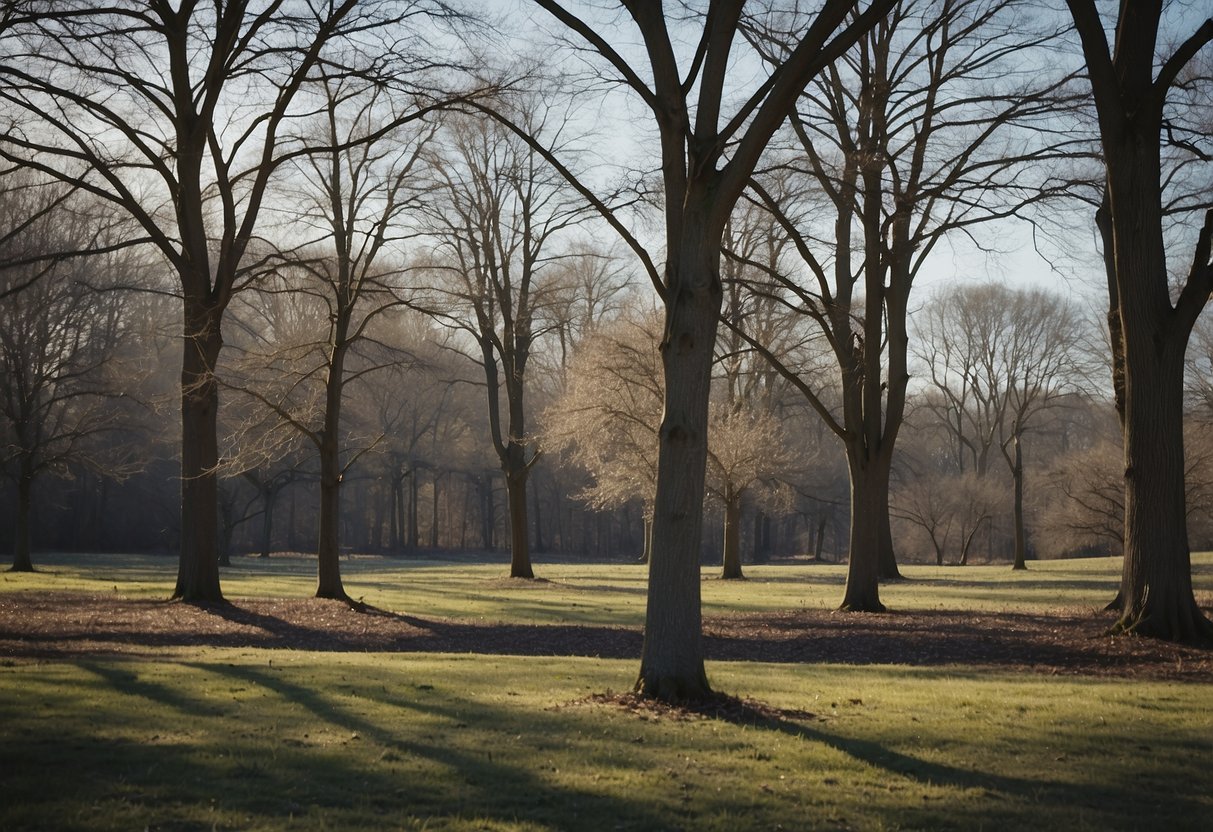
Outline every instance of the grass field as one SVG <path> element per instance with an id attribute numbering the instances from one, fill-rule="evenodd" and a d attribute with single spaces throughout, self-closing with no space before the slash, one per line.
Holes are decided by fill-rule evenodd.
<path id="1" fill-rule="evenodd" d="M 86 656 L 54 661 L 0 658 L 0 829 L 425 829 L 432 830 L 1047 829 L 1208 829 L 1213 821 L 1213 689 L 1202 683 L 996 672 L 980 666 L 817 665 L 713 662 L 708 671 L 716 688 L 813 715 L 761 725 L 643 715 L 583 700 L 593 693 L 628 687 L 636 671 L 635 661 L 465 654 L 320 653 L 207 647 L 136 656 Z M 644 571 L 636 565 L 538 565 L 550 583 L 515 585 L 501 579 L 501 565 L 356 559 L 344 564 L 350 593 L 383 608 L 421 615 L 496 621 L 638 624 L 644 611 Z M 1033 563 L 1029 572 L 1013 574 L 1005 567 L 907 568 L 912 581 L 881 589 L 893 608 L 1035 610 L 1102 607 L 1116 585 L 1116 562 L 1105 560 Z M 0 594 L 64 590 L 164 597 L 172 586 L 174 563 L 152 557 L 42 557 L 43 574 L 0 576 Z M 751 580 L 740 584 L 704 580 L 705 609 L 710 613 L 836 606 L 842 593 L 840 566 L 750 567 Z M 307 597 L 314 565 L 304 559 L 244 560 L 223 575 L 229 597 Z M 1199 594 L 1213 596 L 1213 557 L 1202 555 L 1194 569 Z"/>

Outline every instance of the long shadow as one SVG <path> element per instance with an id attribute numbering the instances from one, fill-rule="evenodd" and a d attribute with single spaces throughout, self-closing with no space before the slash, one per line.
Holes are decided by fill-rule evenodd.
<path id="1" fill-rule="evenodd" d="M 556 787 L 525 768 L 495 761 L 489 747 L 485 754 L 464 752 L 440 742 L 425 742 L 388 729 L 378 723 L 352 713 L 330 702 L 321 690 L 292 683 L 281 675 L 256 666 L 186 663 L 190 666 L 270 689 L 288 701 L 301 705 L 318 720 L 371 740 L 390 749 L 431 760 L 458 772 L 463 785 L 475 789 L 476 799 L 444 800 L 448 815 L 452 803 L 479 816 L 488 814 L 503 822 L 516 822 L 520 816 L 532 821 L 539 820 L 537 812 L 553 820 L 559 828 L 589 828 L 596 822 L 620 829 L 636 823 L 641 828 L 668 828 L 669 819 L 634 801 L 619 799 L 595 792 L 568 787 Z M 464 714 L 455 705 L 425 704 L 388 696 L 385 691 L 375 696 L 384 705 L 443 718 L 453 725 L 463 725 Z M 500 731 L 510 717 L 483 703 L 466 703 L 468 708 L 485 713 L 485 723 Z M 543 806 L 536 806 L 536 794 L 551 798 L 539 801 Z M 372 692 L 360 689 L 361 696 Z"/>

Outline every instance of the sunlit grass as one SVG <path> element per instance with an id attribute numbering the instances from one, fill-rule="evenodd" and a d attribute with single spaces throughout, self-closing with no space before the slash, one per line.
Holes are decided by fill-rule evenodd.
<path id="1" fill-rule="evenodd" d="M 639 626 L 644 620 L 647 568 L 640 564 L 536 564 L 541 582 L 509 581 L 504 563 L 355 557 L 342 562 L 347 590 L 354 597 L 381 608 L 422 616 L 525 623 L 583 623 Z M 1102 608 L 1117 592 L 1120 558 L 1033 562 L 1027 572 L 1014 572 L 1004 565 L 979 565 L 963 567 L 903 566 L 907 581 L 882 585 L 882 600 L 893 609 L 995 610 L 1037 612 L 1061 609 L 1086 610 Z M 840 604 L 846 573 L 842 565 L 804 563 L 747 566 L 748 581 L 720 581 L 715 567 L 703 568 L 703 607 L 707 615 L 807 608 L 831 609 Z M 40 555 L 40 573 L 29 574 L 0 573 L 0 592 L 61 590 L 116 593 L 130 597 L 166 598 L 172 592 L 177 566 L 171 558 L 131 555 Z M 223 589 L 228 598 L 311 596 L 315 586 L 315 560 L 307 557 L 276 557 L 271 559 L 235 558 L 233 567 L 222 569 Z M 1199 599 L 1213 604 L 1213 552 L 1193 556 L 1193 576 Z"/>
<path id="2" fill-rule="evenodd" d="M 628 689 L 637 671 L 636 661 L 467 655 L 318 653 L 283 650 L 176 648 L 156 658 L 84 657 L 58 661 L 0 660 L 0 829 L 112 830 L 337 829 L 481 830 L 1016 829 L 1203 829 L 1213 815 L 1213 690 L 1203 684 L 993 672 L 961 665 L 935 668 L 712 662 L 708 670 L 715 688 L 815 716 L 777 724 L 745 726 L 713 720 L 648 719 L 603 705 L 570 704 L 598 691 Z M 343 564 L 351 593 L 379 606 L 416 615 L 492 621 L 640 624 L 645 597 L 645 569 L 637 564 L 538 564 L 545 582 L 511 582 L 502 564 L 356 558 Z M 1102 606 L 1116 588 L 1118 560 L 1033 563 L 1025 574 L 1000 566 L 905 568 L 910 580 L 882 588 L 892 607 L 1039 611 Z M 131 556 L 43 556 L 37 575 L 0 575 L 0 593 L 64 590 L 163 598 L 170 593 L 176 569 L 172 560 Z M 720 582 L 708 568 L 702 586 L 707 612 L 834 607 L 845 575 L 838 565 L 750 566 L 748 582 Z M 223 574 L 228 597 L 307 597 L 312 593 L 314 561 L 305 558 L 241 559 Z M 1213 595 L 1213 555 L 1194 559 L 1198 592 Z"/>
<path id="3" fill-rule="evenodd" d="M 810 710 L 816 717 L 762 728 L 707 720 L 648 720 L 611 708 L 567 703 L 631 680 L 632 662 L 574 659 L 334 654 L 209 649 L 166 661 L 91 659 L 46 665 L 7 662 L 0 670 L 0 767 L 6 772 L 0 829 L 62 829 L 682 829 L 1199 828 L 1213 813 L 1213 701 L 1207 686 L 1045 678 L 938 669 L 718 663 L 710 669 L 718 686 L 786 707 Z"/>

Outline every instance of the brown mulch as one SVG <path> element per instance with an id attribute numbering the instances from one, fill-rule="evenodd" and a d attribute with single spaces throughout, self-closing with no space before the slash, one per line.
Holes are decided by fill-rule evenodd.
<path id="1" fill-rule="evenodd" d="M 54 659 L 103 654 L 155 656 L 201 646 L 361 652 L 440 652 L 551 656 L 560 655 L 637 659 L 643 642 L 639 629 L 593 625 L 537 625 L 474 622 L 421 617 L 371 609 L 356 610 L 341 602 L 312 599 L 244 599 L 223 605 L 199 605 L 81 593 L 7 593 L 0 596 L 0 657 L 15 659 Z M 1050 613 L 926 611 L 861 614 L 816 610 L 707 616 L 703 626 L 708 659 L 789 663 L 950 665 L 1034 673 L 1213 682 L 1213 651 L 1142 638 L 1106 635 L 1111 614 L 1063 611 Z"/>

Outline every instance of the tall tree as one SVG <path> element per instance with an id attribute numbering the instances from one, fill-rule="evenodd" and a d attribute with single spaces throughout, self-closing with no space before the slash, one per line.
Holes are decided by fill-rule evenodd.
<path id="1" fill-rule="evenodd" d="M 310 108 L 301 105 L 302 92 L 321 69 L 348 75 L 394 63 L 386 35 L 376 50 L 374 42 L 389 24 L 417 13 L 421 5 L 345 0 L 317 5 L 251 0 L 212 3 L 120 0 L 99 4 L 82 0 L 16 1 L 8 29 L 0 35 L 0 100 L 26 118 L 6 121 L 0 133 L 0 158 L 40 171 L 110 202 L 131 216 L 148 242 L 158 249 L 179 279 L 183 313 L 181 393 L 182 446 L 181 493 L 181 553 L 174 597 L 201 601 L 222 599 L 217 561 L 217 417 L 219 393 L 215 372 L 223 342 L 221 320 L 234 293 L 259 263 L 255 236 L 268 193 L 284 162 L 307 151 L 304 143 L 289 137 L 291 123 Z M 354 39 L 358 49 L 342 48 Z"/>
<path id="2" fill-rule="evenodd" d="M 549 279 L 562 254 L 562 238 L 587 218 L 587 207 L 560 176 L 549 169 L 542 156 L 497 122 L 482 118 L 453 118 L 447 131 L 447 148 L 431 163 L 436 180 L 428 224 L 437 244 L 434 263 L 438 274 L 432 308 L 442 310 L 437 317 L 466 332 L 475 344 L 468 356 L 483 368 L 488 409 L 488 427 L 506 484 L 511 547 L 510 577 L 533 578 L 528 527 L 527 480 L 540 454 L 532 436 L 527 432 L 528 369 L 547 306 L 560 302 L 560 285 Z M 540 134 L 547 113 L 537 107 L 521 117 L 529 132 Z"/>
<path id="3" fill-rule="evenodd" d="M 773 273 L 797 301 L 795 309 L 816 323 L 832 348 L 842 396 L 839 408 L 830 408 L 814 384 L 781 367 L 845 446 L 851 481 L 850 558 L 842 609 L 880 612 L 879 580 L 898 577 L 889 516 L 889 489 L 896 441 L 905 415 L 908 381 L 908 319 L 912 286 L 933 253 L 948 239 L 973 234 L 978 225 L 1007 218 L 1049 192 L 1030 171 L 1057 149 L 1050 131 L 1026 129 L 1047 124 L 1066 81 L 1040 65 L 1040 48 L 1057 42 L 1059 31 L 1029 25 L 1021 3 L 1001 0 L 902 0 L 889 15 L 812 83 L 792 114 L 788 161 L 754 183 L 756 197 L 782 220 L 803 263 L 802 270 Z M 790 46 L 786 33 L 769 29 L 759 34 L 768 60 L 782 61 Z"/>
<path id="4" fill-rule="evenodd" d="M 665 305 L 665 326 L 660 348 L 665 382 L 644 643 L 636 689 L 642 694 L 668 700 L 701 698 L 711 693 L 703 662 L 699 569 L 707 452 L 708 401 L 718 319 L 723 299 L 720 268 L 723 229 L 766 147 L 812 76 L 845 50 L 893 4 L 887 0 L 876 0 L 844 27 L 847 15 L 859 5 L 855 0 L 827 0 L 812 18 L 792 13 L 796 44 L 754 89 L 738 88 L 734 48 L 747 24 L 746 0 L 711 0 L 704 11 L 681 7 L 672 34 L 664 4 L 645 0 L 622 0 L 620 4 L 641 40 L 647 60 L 631 60 L 597 28 L 555 0 L 533 0 L 607 62 L 626 90 L 639 97 L 652 115 L 660 157 L 664 220 L 664 268 L 659 271 L 652 256 L 614 213 L 583 183 L 580 188 L 638 255 Z M 676 44 L 688 39 L 696 45 L 682 66 Z M 725 109 L 735 101 L 731 116 Z"/>
<path id="5" fill-rule="evenodd" d="M 1191 17 L 1174 20 L 1164 32 L 1164 0 L 1125 0 L 1119 5 L 1113 42 L 1110 46 L 1104 20 L 1094 0 L 1067 0 L 1081 43 L 1096 110 L 1105 170 L 1105 203 L 1099 222 L 1107 230 L 1105 255 L 1109 271 L 1113 363 L 1118 369 L 1124 444 L 1124 564 L 1118 601 L 1120 616 L 1116 629 L 1178 641 L 1213 641 L 1213 623 L 1204 617 L 1193 596 L 1184 486 L 1183 381 L 1185 355 L 1190 334 L 1213 289 L 1213 210 L 1205 212 L 1186 275 L 1173 296 L 1164 234 L 1169 178 L 1164 179 L 1161 145 L 1179 135 L 1190 157 L 1207 164 L 1210 156 L 1201 146 L 1209 137 L 1186 129 L 1179 78 L 1191 61 L 1213 41 L 1213 17 L 1192 26 Z M 1208 94 L 1211 82 L 1201 78 L 1191 89 Z M 1190 25 L 1181 34 L 1170 29 Z"/>

